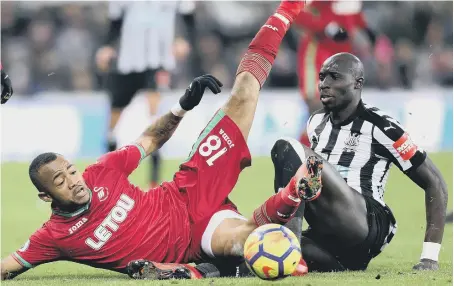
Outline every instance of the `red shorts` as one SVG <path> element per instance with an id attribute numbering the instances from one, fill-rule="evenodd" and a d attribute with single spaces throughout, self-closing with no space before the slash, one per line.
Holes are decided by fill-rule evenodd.
<path id="1" fill-rule="evenodd" d="M 187 160 L 180 165 L 180 170 L 175 174 L 174 181 L 185 201 L 188 209 L 189 220 L 192 226 L 192 239 L 189 251 L 189 257 L 193 258 L 199 256 L 201 238 L 211 218 L 216 212 L 228 209 L 236 211 L 236 206 L 227 199 L 236 184 L 242 170 L 251 165 L 251 156 L 245 140 L 237 125 L 220 109 L 212 118 L 195 143 Z"/>

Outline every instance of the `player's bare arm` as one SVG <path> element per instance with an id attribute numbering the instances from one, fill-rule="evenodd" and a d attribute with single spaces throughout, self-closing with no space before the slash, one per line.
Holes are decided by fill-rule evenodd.
<path id="1" fill-rule="evenodd" d="M 163 146 L 172 136 L 186 112 L 191 110 L 200 103 L 206 88 L 208 88 L 215 94 L 220 93 L 221 91 L 222 83 L 214 77 L 210 75 L 204 75 L 194 79 L 190 85 L 186 90 L 184 95 L 180 98 L 179 102 L 166 114 L 155 121 L 152 125 L 148 127 L 136 141 L 139 144 L 143 147 L 147 156 Z"/>
<path id="2" fill-rule="evenodd" d="M 161 117 L 154 123 L 143 132 L 142 136 L 138 139 L 138 143 L 140 143 L 145 149 L 147 155 L 158 149 L 163 146 L 163 144 L 169 140 L 181 121 L 182 117 L 177 116 L 172 113 L 173 112 L 169 112 Z"/>
<path id="3" fill-rule="evenodd" d="M 19 263 L 10 255 L 9 256 L 2 260 L 1 263 L 1 280 L 5 280 L 12 279 L 22 273 L 23 273 L 29 269 L 23 266 Z"/>
<path id="4" fill-rule="evenodd" d="M 417 169 L 411 171 L 407 174 L 409 178 L 425 191 L 426 219 L 427 223 L 423 247 L 423 252 L 421 256 L 421 261 L 413 267 L 418 270 L 438 270 L 438 255 L 443 237 L 448 196 L 446 183 L 438 169 L 428 157 Z"/>

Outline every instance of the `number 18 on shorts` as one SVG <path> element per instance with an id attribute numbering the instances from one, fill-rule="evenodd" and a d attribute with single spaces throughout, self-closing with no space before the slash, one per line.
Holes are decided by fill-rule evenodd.
<path id="1" fill-rule="evenodd" d="M 241 170 L 251 164 L 251 157 L 247 145 L 241 132 L 235 123 L 221 110 L 219 110 L 201 133 L 193 147 L 187 161 L 182 164 L 180 170 L 176 175 L 175 180 L 178 186 L 185 189 L 194 207 L 220 206 L 225 201 L 237 182 Z M 197 212 L 201 212 L 200 208 Z"/>

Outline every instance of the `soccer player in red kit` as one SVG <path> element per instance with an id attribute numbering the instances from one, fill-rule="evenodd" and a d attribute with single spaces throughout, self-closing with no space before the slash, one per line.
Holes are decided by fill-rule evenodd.
<path id="1" fill-rule="evenodd" d="M 362 6 L 360 1 L 312 1 L 300 14 L 295 21 L 295 25 L 304 28 L 304 35 L 300 43 L 298 51 L 298 63 L 297 70 L 299 81 L 300 93 L 311 114 L 322 107 L 319 97 L 318 84 L 318 73 L 324 61 L 331 56 L 337 53 L 344 52 L 353 52 L 352 43 L 352 36 L 356 30 L 365 30 L 371 41 L 374 42 L 375 37 L 373 32 L 368 28 L 361 10 Z M 310 146 L 306 130 L 304 130 L 300 138 L 301 143 Z"/>
<path id="2" fill-rule="evenodd" d="M 270 71 L 282 39 L 292 23 L 304 5 L 303 1 L 283 1 L 252 41 L 239 66 L 231 96 L 212 118 L 195 143 L 186 161 L 181 164 L 172 181 L 163 183 L 145 193 L 129 182 L 128 177 L 144 158 L 162 146 L 171 136 L 186 112 L 198 105 L 207 86 L 214 93 L 220 93 L 222 84 L 210 75 L 200 76 L 194 80 L 174 108 L 144 131 L 134 143 L 104 155 L 95 164 L 88 166 L 82 174 L 61 155 L 54 153 L 44 153 L 35 158 L 29 168 L 30 177 L 38 191 L 38 197 L 52 205 L 52 216 L 30 238 L 23 247 L 4 259 L 1 264 L 1 279 L 11 278 L 37 265 L 59 260 L 65 260 L 125 273 L 129 262 L 142 259 L 159 263 L 179 263 L 202 262 L 208 259 L 242 258 L 244 241 L 256 227 L 268 223 L 286 223 L 291 218 L 301 201 L 317 196 L 320 188 L 319 170 L 323 167 L 311 160 L 290 182 L 283 190 L 258 207 L 251 218 L 247 219 L 241 215 L 228 197 L 235 185 L 242 169 L 251 164 L 251 157 L 246 143 L 253 120 L 260 90 Z M 190 268 L 195 277 L 204 277 L 204 271 Z"/>

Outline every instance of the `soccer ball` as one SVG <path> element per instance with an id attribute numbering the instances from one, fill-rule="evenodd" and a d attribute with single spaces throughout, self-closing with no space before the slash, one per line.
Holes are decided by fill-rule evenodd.
<path id="1" fill-rule="evenodd" d="M 266 280 L 274 280 L 283 278 L 292 274 L 296 269 L 302 257 L 300 244 L 294 233 L 284 226 L 276 224 L 267 224 L 257 228 L 250 234 L 245 243 L 244 248 L 244 256 L 246 264 L 251 271 L 260 278 Z"/>

